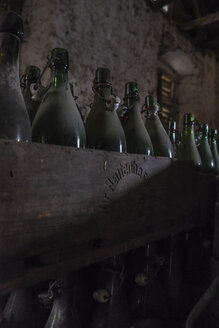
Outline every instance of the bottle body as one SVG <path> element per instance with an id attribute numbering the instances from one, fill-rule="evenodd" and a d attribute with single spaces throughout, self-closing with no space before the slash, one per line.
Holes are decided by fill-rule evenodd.
<path id="1" fill-rule="evenodd" d="M 68 277 L 63 277 L 57 281 L 58 291 L 56 294 L 51 312 L 46 324 L 44 328 L 81 328 L 81 324 L 78 316 L 74 302 L 74 281 Z"/>
<path id="2" fill-rule="evenodd" d="M 213 172 L 215 169 L 214 159 L 212 154 L 208 140 L 208 124 L 201 124 L 201 135 L 200 142 L 198 148 L 199 153 L 201 158 L 202 164 L 202 170 L 206 171 L 207 172 Z"/>
<path id="3" fill-rule="evenodd" d="M 126 152 L 127 148 L 126 147 L 126 142 L 125 135 L 118 117 L 116 111 L 111 111 L 106 108 L 105 100 L 95 98 L 91 111 L 95 111 L 97 113 L 90 113 L 87 118 L 85 126 L 87 138 L 88 148 L 102 149 L 104 150 L 120 152 Z"/>
<path id="4" fill-rule="evenodd" d="M 213 172 L 215 168 L 214 159 L 208 142 L 208 138 L 206 136 L 204 139 L 203 137 L 198 148 L 199 153 L 201 158 L 202 164 L 202 169 L 205 171 Z"/>
<path id="5" fill-rule="evenodd" d="M 156 156 L 160 156 L 172 158 L 174 157 L 174 153 L 172 144 L 169 137 L 164 128 L 162 124 L 158 115 L 158 107 L 156 98 L 154 96 L 148 95 L 145 100 L 145 104 L 147 111 L 145 126 L 148 132 L 152 142 L 155 157 Z"/>
<path id="6" fill-rule="evenodd" d="M 215 166 L 215 170 L 216 174 L 219 174 L 219 156 L 217 146 L 216 138 L 217 134 L 217 130 L 215 129 L 211 129 L 210 132 L 210 146 L 214 160 Z"/>
<path id="7" fill-rule="evenodd" d="M 150 136 L 153 145 L 154 153 L 157 156 L 161 156 L 166 157 L 173 158 L 174 156 L 173 148 L 169 137 L 166 132 L 158 116 L 159 115 L 151 115 L 146 118 L 145 126 Z"/>
<path id="8" fill-rule="evenodd" d="M 81 148 L 85 147 L 86 143 L 86 137 L 83 123 L 71 93 L 70 88 L 63 87 L 55 88 L 51 86 L 44 96 L 41 104 L 38 110 L 33 123 L 32 134 L 33 141 L 43 143 L 63 145 L 76 147 Z"/>
<path id="9" fill-rule="evenodd" d="M 10 139 L 18 141 L 22 141 L 26 142 L 31 140 L 31 130 L 30 123 L 27 112 L 23 97 L 21 91 L 19 77 L 19 64 L 18 59 L 19 53 L 20 41 L 18 37 L 11 33 L 2 32 L 0 27 L 0 47 L 1 51 L 0 64 L 0 72 L 1 76 L 0 83 L 0 100 L 1 98 L 0 107 L 0 138 Z M 0 18 L 0 26 L 1 24 L 1 16 Z"/>
<path id="10" fill-rule="evenodd" d="M 184 129 L 183 133 L 182 140 L 177 151 L 176 156 L 178 159 L 192 161 L 195 165 L 200 166 L 201 166 L 201 158 L 196 145 L 195 139 L 194 126 L 195 118 L 193 114 L 185 114 L 184 117 Z"/>
<path id="11" fill-rule="evenodd" d="M 189 128 L 187 132 L 186 130 L 182 138 L 182 141 L 177 151 L 176 157 L 179 159 L 191 161 L 195 163 L 196 165 L 200 166 L 201 164 L 201 159 L 197 148 L 195 143 L 194 134 L 194 129 L 192 132 Z"/>
<path id="12" fill-rule="evenodd" d="M 3 316 L 2 328 L 21 328 L 25 327 L 32 328 L 37 328 L 37 324 L 35 312 L 36 310 L 36 306 L 31 290 L 27 289 L 21 289 L 11 293 L 4 309 Z"/>

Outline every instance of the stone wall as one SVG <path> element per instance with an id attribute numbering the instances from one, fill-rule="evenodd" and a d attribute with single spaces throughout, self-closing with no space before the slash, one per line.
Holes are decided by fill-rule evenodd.
<path id="1" fill-rule="evenodd" d="M 138 82 L 142 100 L 149 91 L 156 94 L 158 70 L 162 64 L 170 68 L 178 75 L 178 110 L 179 114 L 176 118 L 181 120 L 183 112 L 195 112 L 199 121 L 209 121 L 213 124 L 215 117 L 215 96 L 214 92 L 215 76 L 215 59 L 213 54 L 198 52 L 186 38 L 164 14 L 152 10 L 145 0 L 51 0 L 24 0 L 23 17 L 25 25 L 25 41 L 22 46 L 21 57 L 21 72 L 24 72 L 26 65 L 31 64 L 37 65 L 42 69 L 46 61 L 46 57 L 54 47 L 64 47 L 69 51 L 70 63 L 70 81 L 74 83 L 75 95 L 79 96 L 78 103 L 84 113 L 88 113 L 93 97 L 91 88 L 96 67 L 104 66 L 111 69 L 114 90 L 119 96 L 123 97 L 125 82 L 134 80 Z"/>

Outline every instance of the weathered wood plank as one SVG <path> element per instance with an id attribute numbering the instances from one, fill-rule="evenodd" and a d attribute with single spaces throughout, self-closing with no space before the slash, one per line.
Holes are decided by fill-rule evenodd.
<path id="1" fill-rule="evenodd" d="M 0 263 L 12 257 L 19 258 L 24 256 L 33 256 L 54 248 L 59 240 L 67 244 L 69 231 L 73 230 L 73 235 L 69 236 L 69 240 L 81 240 L 81 235 L 78 235 L 78 225 L 86 226 L 88 217 L 97 212 L 113 201 L 121 197 L 130 190 L 143 183 L 160 171 L 171 165 L 171 160 L 144 156 L 139 156 L 100 151 L 86 150 L 81 150 L 65 147 L 34 144 L 20 144 L 13 142 L 0 142 L 0 151 L 2 159 L 0 171 L 0 179 L 1 183 L 0 194 Z"/>
<path id="2" fill-rule="evenodd" d="M 34 144 L 18 144 L 14 142 L 0 142 L 0 151 L 2 158 L 0 165 L 0 261 L 1 265 L 0 276 L 0 293 L 6 293 L 18 287 L 27 286 L 92 263 L 150 242 L 193 227 L 206 224 L 210 219 L 208 215 L 203 216 L 199 213 L 208 213 L 215 194 L 215 176 L 200 175 L 190 163 L 177 162 L 168 159 L 100 151 L 80 150 L 64 147 Z M 24 261 L 24 266 L 20 265 L 19 269 L 12 263 L 18 263 Z M 200 188 L 204 188 L 204 192 L 200 194 Z"/>
<path id="3" fill-rule="evenodd" d="M 182 25 L 181 28 L 185 31 L 189 31 L 189 30 L 205 28 L 209 26 L 214 24 L 219 23 L 219 11 L 217 11 L 217 12 L 206 15 L 207 16 L 200 17 L 194 20 L 188 22 Z"/>

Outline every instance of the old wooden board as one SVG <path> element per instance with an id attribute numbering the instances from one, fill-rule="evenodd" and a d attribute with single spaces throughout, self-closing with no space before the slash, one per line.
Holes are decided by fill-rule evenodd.
<path id="1" fill-rule="evenodd" d="M 0 150 L 2 158 L 0 172 L 1 185 L 0 190 L 0 261 L 1 265 L 0 278 L 0 292 L 5 293 L 22 286 L 27 286 L 81 267 L 150 242 L 193 227 L 205 224 L 210 219 L 209 215 L 202 217 L 201 212 L 209 213 L 214 198 L 215 186 L 215 176 L 200 175 L 190 163 L 174 162 L 169 159 L 91 150 L 81 150 L 65 147 L 34 144 L 19 144 L 14 142 L 0 141 Z M 200 188 L 206 191 L 200 194 Z"/>

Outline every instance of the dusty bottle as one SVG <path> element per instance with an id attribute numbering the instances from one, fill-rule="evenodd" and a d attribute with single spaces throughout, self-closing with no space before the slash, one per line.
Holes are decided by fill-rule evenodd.
<path id="1" fill-rule="evenodd" d="M 216 174 L 219 174 L 219 156 L 217 147 L 217 143 L 216 139 L 217 135 L 217 129 L 210 129 L 209 136 L 209 140 L 211 149 L 214 159 L 215 166 L 215 170 Z"/>
<path id="2" fill-rule="evenodd" d="M 96 307 L 94 310 L 91 327 L 94 328 L 124 328 L 129 327 L 130 320 L 129 318 L 129 314 L 127 311 L 127 299 L 126 290 L 124 284 L 124 259 L 122 255 L 120 256 L 115 256 L 101 263 L 100 264 L 96 271 L 96 281 L 95 286 L 96 288 L 93 292 L 93 297 L 96 302 Z"/>
<path id="3" fill-rule="evenodd" d="M 188 113 L 184 115 L 184 124 L 182 140 L 180 144 L 176 154 L 176 158 L 183 160 L 193 161 L 195 165 L 200 166 L 201 166 L 201 159 L 195 142 L 194 127 L 195 122 L 195 118 L 194 114 L 190 114 Z"/>
<path id="4" fill-rule="evenodd" d="M 20 44 L 23 38 L 23 23 L 21 17 L 14 12 L 6 11 L 1 14 L 0 19 L 0 77 L 1 75 L 0 84 L 0 138 L 12 139 L 18 141 L 24 141 L 26 142 L 31 140 L 31 127 L 23 97 L 21 91 L 19 77 L 19 54 Z"/>
<path id="5" fill-rule="evenodd" d="M 153 148 L 151 140 L 147 131 L 144 125 L 141 115 L 141 111 L 139 101 L 139 96 L 138 87 L 136 82 L 128 82 L 125 86 L 125 93 L 123 109 L 122 125 L 124 130 L 126 139 L 127 147 L 127 151 L 130 153 L 136 153 L 149 155 L 153 155 Z"/>
<path id="6" fill-rule="evenodd" d="M 45 94 L 33 122 L 32 131 L 32 135 L 33 141 L 43 143 L 71 146 L 79 148 L 85 147 L 86 143 L 86 138 L 84 126 L 73 97 L 71 91 L 68 81 L 68 73 L 69 63 L 67 50 L 60 48 L 55 48 L 52 52 L 50 61 L 51 75 L 50 87 Z"/>
<path id="7" fill-rule="evenodd" d="M 148 244 L 145 246 L 131 252 L 129 260 L 130 260 L 129 271 L 130 271 L 131 281 L 129 285 L 130 295 L 129 295 L 131 307 L 132 321 L 136 323 L 140 320 L 145 320 L 150 318 L 165 319 L 167 315 L 167 307 L 165 291 L 162 284 L 161 274 L 164 263 L 164 255 L 166 251 L 161 241 Z M 159 250 L 162 249 L 162 252 Z"/>
<path id="8" fill-rule="evenodd" d="M 159 106 L 158 106 L 156 97 L 152 96 L 153 95 L 149 95 L 145 98 L 146 118 L 145 125 L 148 132 L 150 136 L 153 146 L 154 153 L 156 156 L 160 156 L 172 158 L 174 157 L 174 153 L 172 144 L 169 137 L 164 128 L 162 124 L 158 115 Z"/>
<path id="9" fill-rule="evenodd" d="M 37 328 L 36 313 L 36 301 L 33 295 L 32 290 L 28 289 L 21 289 L 11 293 L 4 309 L 3 314 L 3 319 L 2 323 L 1 328 L 21 328 L 25 327 L 32 328 Z"/>
<path id="10" fill-rule="evenodd" d="M 23 94 L 26 106 L 29 116 L 31 124 L 32 124 L 33 121 L 37 111 L 40 104 L 40 101 L 36 101 L 32 99 L 32 94 L 30 88 L 31 84 L 36 83 L 40 76 L 40 69 L 36 66 L 30 65 L 26 67 L 24 78 L 24 87 Z"/>
<path id="11" fill-rule="evenodd" d="M 198 145 L 198 150 L 201 158 L 202 164 L 202 169 L 207 172 L 208 171 L 214 171 L 215 167 L 214 160 L 211 150 L 208 140 L 208 133 L 209 127 L 208 129 L 208 124 L 202 124 L 201 127 L 202 132 L 199 147 Z"/>
<path id="12" fill-rule="evenodd" d="M 169 121 L 168 128 L 168 134 L 171 141 L 173 147 L 174 155 L 176 154 L 176 121 Z"/>
<path id="13" fill-rule="evenodd" d="M 114 97 L 112 94 L 112 89 L 109 69 L 105 68 L 98 68 L 96 71 L 95 78 L 93 86 L 94 96 L 94 101 L 91 110 L 88 115 L 85 125 L 87 137 L 87 143 L 89 148 L 103 149 L 108 150 L 120 152 L 126 152 L 126 141 L 124 132 L 118 116 L 116 111 L 119 105 L 118 97 Z"/>
<path id="14" fill-rule="evenodd" d="M 70 328 L 72 327 L 77 328 L 81 328 L 81 324 L 78 315 L 77 311 L 74 297 L 75 289 L 75 282 L 73 276 L 68 275 L 57 280 L 55 288 L 56 289 L 54 301 L 52 309 L 49 317 L 45 326 L 45 328 Z"/>

